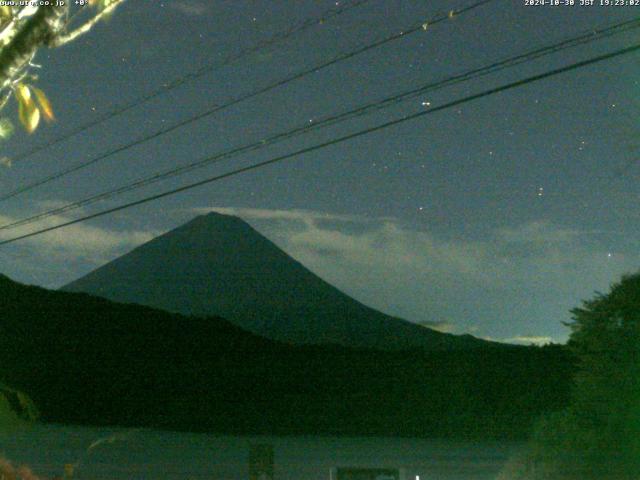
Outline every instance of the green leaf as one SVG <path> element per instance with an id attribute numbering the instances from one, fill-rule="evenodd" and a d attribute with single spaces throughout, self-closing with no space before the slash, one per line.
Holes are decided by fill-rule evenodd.
<path id="1" fill-rule="evenodd" d="M 51 121 L 55 120 L 53 109 L 50 102 L 43 91 L 40 88 L 32 87 L 39 105 L 40 105 L 40 109 L 46 121 Z"/>
<path id="2" fill-rule="evenodd" d="M 33 99 L 30 88 L 26 85 L 21 83 L 17 85 L 16 92 L 16 96 L 18 101 L 19 111 L 19 120 L 28 133 L 33 133 L 38 126 L 41 116 L 38 108 Z"/>

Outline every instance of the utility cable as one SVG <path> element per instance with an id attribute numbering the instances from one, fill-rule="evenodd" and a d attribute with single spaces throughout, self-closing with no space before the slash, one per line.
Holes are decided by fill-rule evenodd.
<path id="1" fill-rule="evenodd" d="M 123 186 L 90 196 L 86 198 L 0 226 L 0 230 L 11 229 L 30 224 L 43 219 L 71 211 L 170 178 L 252 151 L 258 150 L 282 141 L 322 128 L 395 105 L 400 102 L 420 96 L 426 93 L 483 76 L 539 58 L 568 48 L 586 44 L 612 35 L 640 27 L 640 18 L 593 30 L 550 45 L 498 61 L 483 67 L 474 69 L 391 96 L 375 102 L 369 103 L 349 111 L 319 119 L 311 124 L 306 123 L 298 127 L 246 145 L 235 147 L 182 166 L 176 167 L 142 178 Z"/>
<path id="2" fill-rule="evenodd" d="M 275 34 L 269 38 L 256 44 L 229 55 L 219 61 L 212 62 L 202 66 L 194 71 L 179 77 L 172 81 L 145 95 L 135 99 L 115 109 L 60 136 L 13 157 L 11 162 L 16 163 L 88 130 L 171 91 L 193 80 L 197 79 L 231 64 L 243 58 L 269 48 L 303 31 L 315 26 L 320 25 L 331 19 L 369 2 L 372 0 L 356 0 L 338 8 L 330 8 L 318 17 L 309 18 L 297 25 L 281 32 Z"/>
<path id="3" fill-rule="evenodd" d="M 640 50 L 640 43 L 635 45 L 575 63 L 516 81 L 456 100 L 444 104 L 433 108 L 408 115 L 324 142 L 301 149 L 260 162 L 166 191 L 62 223 L 8 239 L 0 242 L 0 246 L 12 243 L 93 219 L 167 197 L 227 178 L 240 174 L 259 169 L 295 157 L 335 145 L 428 115 L 509 90 L 604 61 Z"/>
<path id="4" fill-rule="evenodd" d="M 314 73 L 388 43 L 399 39 L 423 29 L 423 24 L 411 28 L 359 48 L 339 55 L 330 60 L 294 74 L 251 92 L 235 98 L 221 105 L 217 105 L 210 109 L 140 138 L 134 141 L 108 151 L 89 160 L 77 163 L 67 168 L 25 185 L 0 196 L 0 201 L 4 201 L 75 172 L 79 171 L 107 158 L 196 122 L 213 115 L 220 111 L 276 89 Z M 430 25 L 438 23 L 456 15 L 460 15 L 495 0 L 481 0 L 471 5 L 455 11 L 437 16 L 429 21 Z"/>

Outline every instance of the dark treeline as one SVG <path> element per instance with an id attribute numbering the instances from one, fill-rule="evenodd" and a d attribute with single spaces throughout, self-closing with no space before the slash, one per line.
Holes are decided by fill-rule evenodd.
<path id="1" fill-rule="evenodd" d="M 475 438 L 526 438 L 536 418 L 567 406 L 573 361 L 564 347 L 498 347 L 433 353 L 417 350 L 393 352 L 348 349 L 341 347 L 294 347 L 263 339 L 220 319 L 187 317 L 130 304 L 118 304 L 84 294 L 58 292 L 18 284 L 0 277 L 0 380 L 29 394 L 41 411 L 43 421 L 78 424 L 134 426 L 223 433 L 320 434 L 377 435 Z"/>
<path id="2" fill-rule="evenodd" d="M 640 272 L 623 276 L 619 282 L 612 284 L 608 294 L 598 293 L 591 299 L 583 301 L 581 306 L 572 310 L 571 333 L 567 346 L 574 356 L 576 368 L 569 405 L 564 410 L 543 416 L 537 424 L 527 449 L 507 466 L 503 478 L 513 480 L 638 480 L 640 473 Z"/>

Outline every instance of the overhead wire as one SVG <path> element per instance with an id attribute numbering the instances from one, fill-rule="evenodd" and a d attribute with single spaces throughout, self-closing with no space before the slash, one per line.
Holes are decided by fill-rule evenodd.
<path id="1" fill-rule="evenodd" d="M 300 135 L 382 109 L 427 93 L 484 76 L 564 50 L 622 33 L 640 27 L 640 17 L 634 19 L 590 30 L 564 40 L 509 57 L 485 66 L 468 70 L 462 73 L 444 78 L 374 102 L 369 103 L 342 113 L 320 118 L 312 124 L 304 124 L 296 128 L 247 144 L 229 149 L 185 165 L 165 170 L 114 189 L 108 190 L 68 204 L 18 220 L 0 226 L 0 230 L 12 229 L 58 215 L 150 185 L 245 153 L 263 148 Z"/>
<path id="2" fill-rule="evenodd" d="M 325 11 L 319 16 L 308 18 L 298 25 L 273 35 L 269 38 L 225 57 L 221 60 L 208 63 L 161 86 L 155 90 L 120 106 L 51 140 L 12 157 L 12 163 L 17 163 L 54 146 L 90 129 L 120 115 L 178 88 L 187 83 L 214 72 L 243 58 L 267 49 L 300 33 L 312 27 L 323 24 L 331 19 L 372 1 L 373 0 L 353 0 L 353 1 L 337 8 L 333 7 Z"/>
<path id="3" fill-rule="evenodd" d="M 429 109 L 404 116 L 342 136 L 263 161 L 204 179 L 120 205 L 35 231 L 0 241 L 0 246 L 12 243 L 93 219 L 164 198 L 208 184 L 237 175 L 262 168 L 288 159 L 335 145 L 397 125 L 405 123 L 425 116 L 470 102 L 552 77 L 624 55 L 640 51 L 640 43 L 631 46 L 574 63 L 515 81 L 455 100 Z"/>
<path id="4" fill-rule="evenodd" d="M 329 60 L 306 69 L 248 93 L 235 98 L 221 105 L 217 105 L 212 108 L 133 141 L 110 150 L 88 160 L 77 163 L 67 168 L 17 188 L 7 193 L 0 195 L 0 201 L 5 201 L 12 198 L 70 174 L 79 171 L 107 158 L 172 132 L 182 127 L 187 126 L 237 104 L 264 94 L 297 80 L 320 71 L 331 66 L 414 33 L 423 29 L 424 22 L 419 25 L 350 51 L 338 55 Z M 495 0 L 480 0 L 468 6 L 452 11 L 447 14 L 439 14 L 427 22 L 431 25 L 447 20 L 452 16 L 458 16 Z"/>

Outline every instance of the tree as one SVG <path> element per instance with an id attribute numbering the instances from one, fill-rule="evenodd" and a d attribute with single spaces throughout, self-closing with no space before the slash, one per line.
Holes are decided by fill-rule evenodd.
<path id="1" fill-rule="evenodd" d="M 78 3 L 94 7 L 90 14 L 84 7 L 78 7 L 72 11 L 69 0 L 49 0 L 50 5 L 42 5 L 38 2 L 27 2 L 26 6 L 17 1 L 15 6 L 0 5 L 0 111 L 4 110 L 12 97 L 16 99 L 20 123 L 30 133 L 36 129 L 42 117 L 48 120 L 53 120 L 53 110 L 44 92 L 32 84 L 38 79 L 33 70 L 38 67 L 33 63 L 37 53 L 42 48 L 53 48 L 62 46 L 74 40 L 91 29 L 99 21 L 112 13 L 125 0 L 84 0 Z M 5 117 L 0 120 L 0 138 L 7 138 L 13 131 L 13 125 L 9 118 Z"/>
<path id="2" fill-rule="evenodd" d="M 540 421 L 532 440 L 529 452 L 509 474 L 510 478 L 539 479 L 577 479 L 623 480 L 640 478 L 640 273 L 623 277 L 619 283 L 614 284 L 607 295 L 599 293 L 592 299 L 584 301 L 582 307 L 572 309 L 573 321 L 568 324 L 572 332 L 567 346 L 575 354 L 577 370 L 574 379 L 572 402 L 569 408 Z"/>

